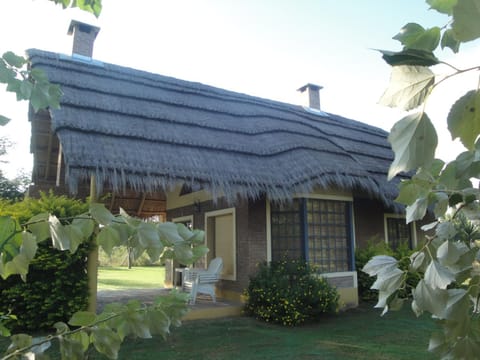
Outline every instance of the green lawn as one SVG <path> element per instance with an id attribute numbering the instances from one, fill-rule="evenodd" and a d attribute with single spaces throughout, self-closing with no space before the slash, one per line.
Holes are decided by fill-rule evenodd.
<path id="1" fill-rule="evenodd" d="M 320 323 L 293 328 L 287 328 L 269 325 L 250 318 L 231 318 L 227 319 L 194 321 L 184 323 L 181 328 L 175 329 L 165 343 L 161 338 L 128 340 L 123 344 L 119 359 L 145 360 L 164 359 L 174 360 L 197 359 L 354 359 L 380 360 L 399 359 L 435 359 L 427 350 L 429 336 L 434 328 L 433 322 L 427 317 L 416 319 L 408 308 L 399 313 L 390 313 L 381 318 L 378 311 L 374 311 L 371 307 L 362 306 L 358 309 L 352 310 L 334 317 L 325 318 Z M 104 359 L 98 356 L 93 359 Z"/>
<path id="2" fill-rule="evenodd" d="M 165 276 L 165 268 L 162 266 L 155 266 L 139 267 L 135 266 L 130 269 L 126 267 L 100 267 L 98 275 L 98 290 L 119 290 L 131 288 L 158 288 L 163 287 Z"/>

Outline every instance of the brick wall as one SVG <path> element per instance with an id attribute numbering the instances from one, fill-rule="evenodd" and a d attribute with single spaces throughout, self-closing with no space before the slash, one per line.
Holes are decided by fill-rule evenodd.
<path id="1" fill-rule="evenodd" d="M 236 239 L 236 268 L 237 281 L 222 280 L 217 287 L 222 290 L 231 291 L 241 293 L 247 287 L 249 280 L 249 276 L 255 272 L 258 263 L 266 260 L 267 255 L 266 244 L 266 204 L 264 198 L 255 201 L 239 201 L 236 205 L 231 205 L 221 200 L 216 203 L 209 201 L 200 203 L 200 206 L 191 205 L 167 211 L 167 220 L 171 221 L 174 218 L 193 215 L 194 219 L 194 228 L 205 230 L 205 213 L 211 211 L 219 210 L 232 207 L 235 207 Z"/>
<path id="2" fill-rule="evenodd" d="M 355 198 L 353 204 L 354 209 L 355 233 L 356 247 L 365 247 L 370 239 L 383 240 L 384 242 L 384 213 L 385 211 L 381 202 L 375 200 Z"/>

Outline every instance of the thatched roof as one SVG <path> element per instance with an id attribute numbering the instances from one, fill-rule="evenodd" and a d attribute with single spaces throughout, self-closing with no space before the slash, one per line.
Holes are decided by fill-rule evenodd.
<path id="1" fill-rule="evenodd" d="M 216 196 L 224 195 L 231 201 L 238 196 L 252 198 L 265 195 L 272 199 L 289 199 L 296 193 L 307 193 L 317 186 L 324 188 L 335 187 L 375 197 L 390 205 L 396 193 L 396 185 L 387 181 L 386 176 L 393 154 L 387 140 L 387 131 L 332 114 L 313 113 L 302 107 L 233 92 L 205 85 L 95 61 L 87 61 L 69 56 L 29 49 L 28 53 L 33 67 L 45 70 L 51 82 L 60 84 L 64 93 L 60 109 L 51 111 L 53 131 L 58 135 L 64 155 L 67 182 L 72 191 L 92 174 L 96 175 L 98 189 L 107 184 L 116 191 L 128 187 L 140 191 L 153 191 L 170 188 L 183 182 L 192 187 L 201 186 Z"/>

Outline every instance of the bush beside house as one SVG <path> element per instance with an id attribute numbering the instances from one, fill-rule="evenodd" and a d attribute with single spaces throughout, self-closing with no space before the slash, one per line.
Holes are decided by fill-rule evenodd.
<path id="1" fill-rule="evenodd" d="M 246 299 L 245 310 L 246 314 L 261 320 L 286 326 L 293 326 L 317 319 L 324 314 L 337 312 L 339 303 L 339 296 L 336 290 L 322 277 L 318 276 L 314 268 L 304 261 L 300 260 L 288 260 L 268 263 L 261 263 L 257 273 L 251 279 L 245 294 Z"/>
<path id="2" fill-rule="evenodd" d="M 16 330 L 29 330 L 52 329 L 53 324 L 58 321 L 67 321 L 75 311 L 86 310 L 88 303 L 88 285 L 86 269 L 86 261 L 89 250 L 89 244 L 82 244 L 74 254 L 53 249 L 49 239 L 40 243 L 35 257 L 31 263 L 27 277 L 27 282 L 23 282 L 19 276 L 13 275 L 4 280 L 0 280 L 0 312 L 15 314 L 18 320 L 7 325 Z M 64 196 L 55 196 L 51 193 L 47 194 L 43 193 L 39 199 L 28 198 L 20 202 L 12 204 L 5 202 L 0 202 L 0 216 L 12 215 L 20 223 L 24 223 L 33 216 L 40 213 L 47 212 L 54 214 L 63 221 L 87 211 L 88 205 L 82 201 L 70 199 Z"/>

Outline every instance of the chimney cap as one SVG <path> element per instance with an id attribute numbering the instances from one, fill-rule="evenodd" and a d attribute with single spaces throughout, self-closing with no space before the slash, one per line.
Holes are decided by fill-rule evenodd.
<path id="1" fill-rule="evenodd" d="M 319 90 L 323 89 L 323 86 L 318 85 L 311 83 L 307 83 L 307 84 L 303 86 L 296 90 L 302 93 L 308 89 L 315 90 Z"/>
<path id="2" fill-rule="evenodd" d="M 78 27 L 87 31 L 85 32 L 90 32 L 93 30 L 95 33 L 95 38 L 99 31 L 100 31 L 100 27 L 95 26 L 84 22 L 72 19 L 69 26 L 67 34 L 72 35 L 75 27 Z"/>

